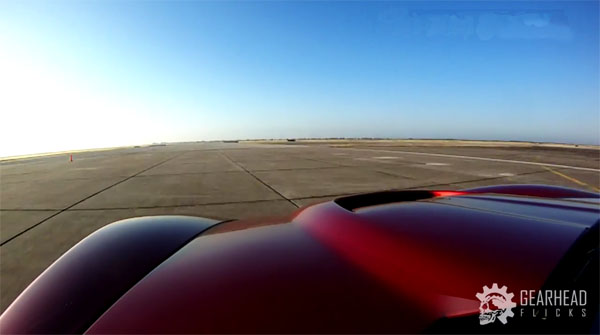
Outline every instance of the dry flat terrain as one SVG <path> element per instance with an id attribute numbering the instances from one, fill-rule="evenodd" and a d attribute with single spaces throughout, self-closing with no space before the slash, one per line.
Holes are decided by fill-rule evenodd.
<path id="1" fill-rule="evenodd" d="M 25 287 L 51 263 L 81 239 L 102 226 L 120 219 L 145 215 L 178 214 L 227 219 L 285 215 L 302 206 L 342 195 L 387 189 L 459 189 L 498 184 L 524 183 L 557 185 L 598 192 L 600 185 L 600 150 L 593 146 L 548 145 L 514 142 L 435 141 L 273 141 L 229 143 L 204 142 L 74 153 L 74 161 L 70 163 L 68 153 L 1 161 L 0 166 L 0 304 L 2 312 Z"/>

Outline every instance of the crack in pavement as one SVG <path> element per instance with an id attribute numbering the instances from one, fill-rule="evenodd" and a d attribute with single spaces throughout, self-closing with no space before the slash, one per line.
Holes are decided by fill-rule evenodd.
<path id="1" fill-rule="evenodd" d="M 227 159 L 228 161 L 244 170 L 246 172 L 255 179 L 275 193 L 283 199 L 287 200 L 290 203 L 297 208 L 301 207 L 292 200 L 286 197 L 278 191 L 259 178 L 254 174 L 239 163 L 233 160 L 226 154 L 222 152 L 221 151 L 221 155 Z"/>
<path id="2" fill-rule="evenodd" d="M 223 202 L 199 203 L 194 204 L 172 205 L 166 205 L 144 206 L 123 207 L 89 208 L 75 208 L 66 210 L 72 212 L 77 211 L 87 211 L 110 210 L 125 210 L 146 209 L 169 208 L 197 207 L 219 205 L 247 204 L 257 203 L 272 202 L 284 201 L 287 199 L 268 199 L 264 200 L 251 200 L 245 201 Z M 26 210 L 11 210 L 14 211 L 28 211 Z"/>
<path id="3" fill-rule="evenodd" d="M 167 162 L 190 152 L 191 151 L 182 151 L 177 154 L 127 177 L 80 200 L 65 208 L 39 209 L 0 209 L 0 211 L 55 211 L 55 213 L 1 243 L 0 246 L 4 245 L 52 218 L 66 211 L 103 210 L 149 209 L 156 208 L 170 208 L 233 204 L 254 203 L 267 202 L 280 200 L 260 200 L 229 202 L 221 202 L 179 205 L 150 206 L 130 207 L 95 208 L 77 209 L 73 209 L 73 207 L 111 188 L 146 172 Z M 242 164 L 235 161 L 220 149 L 219 154 L 264 185 L 283 199 L 287 201 L 297 208 L 302 207 L 295 201 L 300 200 L 314 199 L 328 197 L 337 197 L 351 194 L 354 192 L 339 194 L 329 194 L 292 198 L 288 198 L 259 178 L 251 171 L 245 168 Z M 466 183 L 506 179 L 511 177 L 547 173 L 552 172 L 544 169 L 539 171 L 527 172 L 508 177 L 504 176 L 491 177 L 472 179 L 443 183 L 426 184 L 405 188 L 410 189 L 429 188 Z M 384 172 L 362 166 L 351 166 L 338 163 L 303 157 L 298 158 L 327 164 L 336 165 L 333 167 L 320 167 L 310 168 L 288 169 L 258 170 L 254 172 L 267 171 L 304 170 L 330 169 L 340 167 L 346 167 L 367 170 L 382 173 Z M 385 174 L 402 178 L 415 179 L 385 171 Z M 572 169 L 572 167 L 564 167 L 555 168 L 554 171 L 559 171 Z M 201 172 L 197 174 L 214 173 L 212 172 Z M 546 164 L 550 166 L 556 166 L 552 164 Z M 241 171 L 229 171 L 232 172 L 243 172 Z M 375 151 L 384 151 L 382 150 L 372 150 Z"/>
<path id="4" fill-rule="evenodd" d="M 272 202 L 284 200 L 292 201 L 301 200 L 314 199 L 326 197 L 338 197 L 356 194 L 356 192 L 347 192 L 343 193 L 326 194 L 293 198 L 254 200 L 216 202 L 198 203 L 179 205 L 166 205 L 144 206 L 120 207 L 79 208 L 69 208 L 65 209 L 59 208 L 42 208 L 44 209 L 14 208 L 0 209 L 0 211 L 22 211 L 26 212 L 45 211 L 65 211 L 108 210 L 146 209 L 161 208 L 193 207 L 200 206 L 218 205 L 241 204 L 268 202 Z M 522 173 L 511 176 L 501 176 L 462 180 L 447 183 L 425 184 L 417 186 L 413 186 L 403 189 L 415 189 L 419 188 L 450 185 L 473 182 L 501 179 L 534 174 L 549 173 L 550 171 L 541 170 Z M 309 170 L 322 169 L 332 169 L 338 167 L 331 167 L 327 168 L 305 168 Z M 280 170 L 259 170 L 253 172 L 276 171 Z M 229 172 L 241 173 L 247 171 L 231 171 Z M 370 192 L 380 190 L 380 188 L 375 189 L 365 192 Z M 555 169 L 556 172 L 565 169 Z M 349 167 L 356 167 L 354 166 L 346 166 Z"/>
<path id="5" fill-rule="evenodd" d="M 183 154 L 184 153 L 180 153 L 160 162 L 149 167 L 113 184 L 98 191 L 80 200 L 52 215 L 33 225 L 8 239 L 0 244 L 1 247 L 18 237 L 40 225 L 52 218 L 87 200 L 111 188 L 135 177 L 140 174 L 165 163 Z"/>

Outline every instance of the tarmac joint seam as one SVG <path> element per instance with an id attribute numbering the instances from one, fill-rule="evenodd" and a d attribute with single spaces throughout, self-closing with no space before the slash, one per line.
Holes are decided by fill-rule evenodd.
<path id="1" fill-rule="evenodd" d="M 289 199 L 275 189 L 259 178 L 257 176 L 240 164 L 231 159 L 228 155 L 222 152 L 221 151 L 221 155 L 227 159 L 228 161 L 237 166 L 243 170 L 259 182 L 275 193 L 279 196 L 284 199 L 297 208 L 301 207 L 293 201 Z"/>
<path id="2" fill-rule="evenodd" d="M 24 230 L 13 236 L 0 244 L 1 247 L 18 237 L 40 225 L 52 218 L 87 200 L 107 190 L 128 180 L 136 176 L 156 167 L 165 163 L 183 154 L 184 153 L 180 153 L 158 163 L 151 166 L 128 177 L 98 191 L 78 201 L 67 207 L 48 217 Z"/>

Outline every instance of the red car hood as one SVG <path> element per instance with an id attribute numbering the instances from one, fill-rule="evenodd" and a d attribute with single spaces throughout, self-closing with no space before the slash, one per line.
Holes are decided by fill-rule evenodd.
<path id="1" fill-rule="evenodd" d="M 598 205 L 569 201 L 539 201 L 532 198 L 483 194 L 445 197 L 367 207 L 350 210 L 335 202 L 329 202 L 307 208 L 296 214 L 290 222 L 243 230 L 201 235 L 182 248 L 134 286 L 88 329 L 87 333 L 128 333 L 137 332 L 164 333 L 189 332 L 193 333 L 344 332 L 420 332 L 441 317 L 477 313 L 479 305 L 476 295 L 484 285 L 506 285 L 512 293 L 540 288 L 558 262 L 584 229 L 598 220 Z"/>

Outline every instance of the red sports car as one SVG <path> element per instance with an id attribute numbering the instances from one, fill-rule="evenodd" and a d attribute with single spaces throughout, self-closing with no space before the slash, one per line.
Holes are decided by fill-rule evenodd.
<path id="1" fill-rule="evenodd" d="M 209 219 L 178 216 L 141 217 L 113 223 L 88 236 L 61 257 L 34 281 L 0 317 L 0 333 L 315 333 L 520 332 L 598 332 L 598 262 L 600 203 L 598 194 L 557 187 L 529 185 L 513 185 L 481 188 L 462 191 L 390 191 L 345 197 L 301 209 L 286 219 L 217 222 Z"/>

